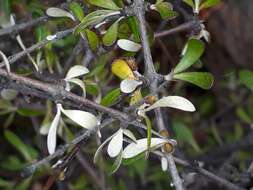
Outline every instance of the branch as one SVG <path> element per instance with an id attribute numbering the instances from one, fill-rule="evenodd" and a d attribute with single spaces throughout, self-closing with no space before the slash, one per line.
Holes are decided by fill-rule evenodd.
<path id="1" fill-rule="evenodd" d="M 192 21 L 190 21 L 177 26 L 177 27 L 167 30 L 155 33 L 154 36 L 154 38 L 159 38 L 173 34 L 185 31 L 191 30 L 197 27 L 199 28 L 199 26 L 202 22 L 203 21 L 194 20 Z"/>
<path id="2" fill-rule="evenodd" d="M 183 160 L 179 158 L 174 158 L 176 162 L 177 163 L 183 166 L 192 168 L 194 170 L 199 173 L 200 173 L 217 182 L 225 187 L 226 187 L 230 190 L 247 190 L 234 184 L 230 182 L 225 179 L 220 177 L 205 169 L 201 167 L 194 165 L 196 164 L 191 164 L 187 161 Z"/>
<path id="3" fill-rule="evenodd" d="M 7 27 L 0 30 L 0 37 L 5 35 L 12 34 L 16 34 L 22 31 L 27 29 L 28 28 L 32 27 L 45 22 L 47 21 L 49 17 L 47 15 L 43 15 L 45 16 L 42 16 L 33 20 L 19 24 L 17 24 L 13 26 Z"/>
<path id="4" fill-rule="evenodd" d="M 55 84 L 51 84 L 32 79 L 31 78 L 23 77 L 13 73 L 8 73 L 4 70 L 0 68 L 0 86 L 3 88 L 9 88 L 14 89 L 25 94 L 32 95 L 43 98 L 48 98 L 54 101 L 64 104 L 70 104 L 74 106 L 72 107 L 77 107 L 83 109 L 87 108 L 91 108 L 101 112 L 106 113 L 115 118 L 123 121 L 131 123 L 133 121 L 129 115 L 114 109 L 106 107 L 91 101 L 83 97 L 79 96 L 67 91 L 61 86 Z"/>
<path id="5" fill-rule="evenodd" d="M 79 136 L 74 139 L 69 143 L 68 143 L 57 149 L 55 153 L 46 157 L 39 161 L 31 165 L 24 169 L 23 173 L 22 171 L 22 176 L 25 177 L 27 177 L 31 175 L 35 170 L 43 165 L 47 164 L 54 159 L 59 157 L 63 156 L 67 149 L 72 146 L 77 145 L 77 144 L 86 140 L 97 131 L 98 128 L 102 128 L 110 124 L 116 120 L 112 119 L 107 119 L 98 126 L 92 129 L 88 130 L 87 130 Z"/>
<path id="6" fill-rule="evenodd" d="M 145 66 L 145 76 L 150 80 L 149 82 L 156 80 L 157 75 L 158 75 L 155 70 L 151 54 L 151 51 L 149 45 L 146 27 L 145 12 L 144 0 L 135 0 L 133 5 L 134 11 L 135 16 L 137 17 L 139 28 L 141 39 L 141 40 L 143 51 Z"/>
<path id="7" fill-rule="evenodd" d="M 65 30 L 61 31 L 60 31 L 55 34 L 56 36 L 57 37 L 52 40 L 49 40 L 45 39 L 33 45 L 25 50 L 13 55 L 8 57 L 9 63 L 11 64 L 15 62 L 29 53 L 30 53 L 45 46 L 50 42 L 52 42 L 52 43 L 65 37 L 73 33 L 74 29 L 75 28 L 73 28 Z M 0 62 L 0 68 L 4 66 L 5 66 L 4 62 Z"/>
<path id="8" fill-rule="evenodd" d="M 134 12 L 137 18 L 139 25 L 139 30 L 141 35 L 141 39 L 144 57 L 145 67 L 145 75 L 149 81 L 150 83 L 150 91 L 154 93 L 154 92 L 157 88 L 157 87 L 159 80 L 159 76 L 156 72 L 154 66 L 148 41 L 147 33 L 146 29 L 145 12 L 144 0 L 135 0 L 134 5 Z M 182 183 L 181 178 L 180 178 L 172 156 L 171 153 L 168 158 L 169 170 L 172 177 L 173 183 L 175 186 L 177 190 L 182 190 L 184 189 Z M 156 115 L 159 121 L 158 122 L 158 126 L 160 126 L 160 129 L 165 129 L 162 116 L 160 115 Z"/>

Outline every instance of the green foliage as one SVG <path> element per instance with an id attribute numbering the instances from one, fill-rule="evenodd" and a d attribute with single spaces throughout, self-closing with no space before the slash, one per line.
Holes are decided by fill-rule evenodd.
<path id="1" fill-rule="evenodd" d="M 31 147 L 23 143 L 21 139 L 14 133 L 8 130 L 7 129 L 4 133 L 5 138 L 20 152 L 27 161 L 31 161 L 37 156 L 37 152 Z"/>
<path id="2" fill-rule="evenodd" d="M 113 90 L 108 93 L 107 94 L 106 96 L 102 98 L 101 103 L 101 105 L 108 106 L 108 107 L 112 105 L 114 104 L 112 103 L 115 103 L 119 97 L 121 93 L 120 88 L 117 88 Z"/>
<path id="3" fill-rule="evenodd" d="M 140 42 L 140 35 L 138 27 L 138 23 L 137 22 L 136 17 L 132 16 L 127 18 L 128 22 L 128 23 L 130 26 L 131 30 L 133 34 L 134 40 L 136 42 Z"/>
<path id="4" fill-rule="evenodd" d="M 203 54 L 204 50 L 204 43 L 199 40 L 195 39 L 190 39 L 187 44 L 183 53 L 183 57 L 182 58 L 175 68 L 174 71 L 175 74 L 179 73 L 185 70 L 195 63 L 201 56 Z"/>
<path id="5" fill-rule="evenodd" d="M 176 138 L 179 142 L 183 142 L 187 143 L 193 147 L 193 148 L 196 152 L 200 152 L 200 150 L 199 146 L 195 140 L 195 139 L 192 132 L 185 124 L 181 122 L 175 121 L 172 126 L 173 128 L 174 133 L 175 131 Z"/>
<path id="6" fill-rule="evenodd" d="M 189 6 L 194 7 L 194 5 L 193 0 L 183 0 L 183 2 L 184 2 L 189 5 Z"/>
<path id="7" fill-rule="evenodd" d="M 45 112 L 41 110 L 32 109 L 28 108 L 20 108 L 17 110 L 18 111 L 16 112 L 22 116 L 29 117 L 33 116 L 37 116 L 44 115 Z"/>
<path id="8" fill-rule="evenodd" d="M 104 44 L 104 45 L 109 46 L 110 46 L 117 40 L 118 32 L 118 26 L 119 24 L 117 20 L 116 22 L 111 25 L 104 36 L 103 36 L 102 40 Z"/>
<path id="9" fill-rule="evenodd" d="M 219 4 L 220 2 L 220 0 L 206 0 L 201 4 L 200 8 L 201 6 L 201 10 L 203 8 L 207 8 L 215 6 Z"/>
<path id="10" fill-rule="evenodd" d="M 85 34 L 87 39 L 89 43 L 90 48 L 94 51 L 98 48 L 99 44 L 99 39 L 96 33 L 91 30 L 87 29 L 83 30 L 85 31 Z"/>
<path id="11" fill-rule="evenodd" d="M 214 80 L 212 74 L 205 72 L 184 72 L 186 73 L 181 73 L 173 75 L 173 78 L 189 82 L 198 86 L 206 90 L 211 88 L 213 84 Z"/>
<path id="12" fill-rule="evenodd" d="M 168 2 L 158 1 L 155 5 L 155 6 L 157 10 L 160 14 L 163 20 L 164 19 L 171 19 L 177 16 L 178 14 L 177 12 L 173 11 L 173 9 L 172 5 Z"/>
<path id="13" fill-rule="evenodd" d="M 89 0 L 90 5 L 91 4 L 99 7 L 108 9 L 113 10 L 120 10 L 120 8 L 111 0 Z"/>
<path id="14" fill-rule="evenodd" d="M 79 22 L 80 20 L 81 22 L 84 17 L 84 13 L 82 8 L 78 3 L 74 2 L 72 2 L 72 4 L 71 2 L 69 6 L 70 8 L 70 9 L 73 13 L 76 18 L 78 18 Z"/>
<path id="15" fill-rule="evenodd" d="M 152 134 L 151 129 L 152 131 L 152 125 L 151 121 L 148 116 L 144 115 L 143 116 L 144 118 L 146 123 L 147 129 L 147 150 L 146 157 L 150 156 L 149 155 L 151 142 L 151 138 Z"/>
<path id="16" fill-rule="evenodd" d="M 249 70 L 241 70 L 239 73 L 239 79 L 240 83 L 244 85 L 248 88 L 253 92 L 253 72 Z"/>
<path id="17" fill-rule="evenodd" d="M 113 10 L 97 10 L 95 11 L 90 13 L 82 19 L 81 23 L 77 27 L 75 32 L 78 33 L 80 32 L 89 26 L 98 24 L 102 22 L 105 18 L 113 14 L 115 14 L 115 11 Z"/>

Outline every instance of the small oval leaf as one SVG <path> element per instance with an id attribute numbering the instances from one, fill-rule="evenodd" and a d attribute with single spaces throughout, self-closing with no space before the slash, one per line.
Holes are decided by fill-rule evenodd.
<path id="1" fill-rule="evenodd" d="M 115 134 L 111 140 L 108 146 L 107 151 L 108 155 L 112 158 L 116 157 L 121 151 L 122 150 L 123 142 L 123 130 L 121 129 L 119 129 Z"/>
<path id="2" fill-rule="evenodd" d="M 118 32 L 118 21 L 115 22 L 115 23 L 110 26 L 106 33 L 103 37 L 102 40 L 104 44 L 104 45 L 109 46 L 110 46 L 117 40 Z"/>
<path id="3" fill-rule="evenodd" d="M 173 78 L 189 82 L 198 86 L 204 89 L 210 89 L 212 87 L 214 80 L 213 75 L 207 72 L 184 72 L 186 73 L 181 73 L 173 75 Z"/>
<path id="4" fill-rule="evenodd" d="M 182 97 L 178 96 L 167 96 L 162 98 L 156 102 L 155 103 L 144 110 L 145 112 L 160 107 L 169 107 L 179 109 L 185 111 L 187 111 L 192 112 L 196 110 L 193 104 L 188 100 Z"/>
<path id="5" fill-rule="evenodd" d="M 48 132 L 47 141 L 47 146 L 49 154 L 53 154 L 55 152 L 56 144 L 57 134 L 57 130 L 61 115 L 61 111 L 60 109 L 61 105 L 59 104 L 57 104 L 57 112 L 52 122 Z"/>
<path id="6" fill-rule="evenodd" d="M 139 44 L 129 40 L 125 39 L 121 39 L 117 41 L 117 45 L 122 49 L 130 52 L 138 52 L 141 48 L 142 46 Z"/>
<path id="7" fill-rule="evenodd" d="M 64 114 L 65 115 L 73 121 L 79 125 L 87 129 L 91 129 L 97 126 L 98 122 L 97 117 L 92 114 L 91 113 L 79 110 L 66 110 L 61 107 L 61 110 Z"/>
<path id="8" fill-rule="evenodd" d="M 128 159 L 136 156 L 143 152 L 147 151 L 147 138 L 145 138 L 143 139 L 137 140 L 137 142 L 134 142 L 130 144 L 124 149 L 122 154 L 124 159 Z M 151 138 L 151 142 L 150 146 L 151 150 L 157 148 L 161 146 L 168 141 L 166 139 L 158 138 Z"/>
<path id="9" fill-rule="evenodd" d="M 136 88 L 142 84 L 142 81 L 138 81 L 134 79 L 124 79 L 120 84 L 120 88 L 123 93 L 129 93 L 133 92 Z"/>
<path id="10" fill-rule="evenodd" d="M 76 2 L 72 2 L 72 4 L 71 2 L 69 6 L 70 8 L 70 9 L 75 16 L 80 22 L 84 17 L 84 13 L 82 7 Z"/>
<path id="11" fill-rule="evenodd" d="M 84 82 L 82 80 L 75 78 L 70 78 L 72 79 L 68 79 L 67 81 L 73 83 L 77 85 L 82 89 L 83 93 L 83 97 L 86 97 L 86 90 Z"/>
<path id="12" fill-rule="evenodd" d="M 192 65 L 200 58 L 204 51 L 204 43 L 202 41 L 195 39 L 190 39 L 187 44 L 185 52 L 182 58 L 176 67 L 175 66 L 174 72 L 175 74 L 183 71 L 190 67 Z"/>
<path id="13" fill-rule="evenodd" d="M 65 78 L 66 80 L 77 77 L 84 75 L 90 72 L 89 71 L 86 67 L 85 67 L 81 65 L 76 65 L 72 67 L 71 67 L 68 72 Z"/>
<path id="14" fill-rule="evenodd" d="M 111 0 L 89 0 L 89 3 L 96 6 L 112 10 L 120 10 L 120 8 Z"/>
<path id="15" fill-rule="evenodd" d="M 46 10 L 46 14 L 51 17 L 67 17 L 73 20 L 74 22 L 75 20 L 74 16 L 70 13 L 62 9 L 54 7 L 51 7 Z"/>
<path id="16" fill-rule="evenodd" d="M 133 72 L 127 63 L 124 59 L 118 59 L 114 60 L 112 64 L 111 69 L 113 73 L 113 74 L 122 79 L 124 79 L 129 78 L 134 79 L 135 77 Z"/>

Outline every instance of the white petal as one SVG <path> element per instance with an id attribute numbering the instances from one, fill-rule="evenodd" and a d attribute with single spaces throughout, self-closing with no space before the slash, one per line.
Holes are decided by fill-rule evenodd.
<path id="1" fill-rule="evenodd" d="M 18 94 L 19 93 L 15 90 L 11 89 L 4 89 L 1 91 L 1 95 L 3 99 L 8 100 L 13 100 Z"/>
<path id="2" fill-rule="evenodd" d="M 15 24 L 15 20 L 13 14 L 10 14 L 10 22 L 11 26 L 14 26 Z"/>
<path id="3" fill-rule="evenodd" d="M 8 59 L 4 53 L 0 50 L 0 55 L 2 58 L 4 62 L 7 72 L 10 72 L 10 64 Z"/>
<path id="4" fill-rule="evenodd" d="M 93 162 L 96 163 L 101 152 L 103 147 L 104 147 L 106 143 L 110 141 L 114 136 L 114 134 L 112 135 L 105 140 L 98 148 L 96 151 L 95 155 L 94 156 Z"/>
<path id="5" fill-rule="evenodd" d="M 73 78 L 78 77 L 82 75 L 84 75 L 90 72 L 89 71 L 86 67 L 85 67 L 81 65 L 76 65 L 72 67 L 71 67 L 68 72 L 65 78 L 67 80 Z"/>
<path id="6" fill-rule="evenodd" d="M 168 161 L 166 157 L 161 157 L 161 166 L 163 171 L 167 171 L 168 167 Z"/>
<path id="7" fill-rule="evenodd" d="M 45 38 L 49 41 L 51 41 L 55 39 L 56 37 L 57 39 L 57 35 L 49 35 Z"/>
<path id="8" fill-rule="evenodd" d="M 124 135 L 125 135 L 135 142 L 137 141 L 137 140 L 134 135 L 131 131 L 127 129 L 123 129 L 123 131 Z"/>
<path id="9" fill-rule="evenodd" d="M 138 86 L 142 84 L 142 81 L 138 81 L 134 79 L 124 79 L 120 84 L 120 88 L 123 93 L 130 93 L 134 91 Z"/>
<path id="10" fill-rule="evenodd" d="M 114 157 L 115 157 L 121 152 L 123 144 L 123 130 L 121 129 L 119 129 L 115 134 L 109 144 L 107 150 L 109 156 L 113 158 Z"/>
<path id="11" fill-rule="evenodd" d="M 53 17 L 67 17 L 73 20 L 74 22 L 75 20 L 74 16 L 70 13 L 62 9 L 54 7 L 51 7 L 47 9 L 46 12 L 47 15 Z"/>
<path id="12" fill-rule="evenodd" d="M 96 116 L 95 116 L 92 114 L 91 113 L 79 110 L 66 110 L 61 107 L 61 110 L 66 116 L 79 125 L 87 129 L 91 129 L 97 126 L 98 121 L 97 120 Z"/>
<path id="13" fill-rule="evenodd" d="M 156 108 L 161 107 L 169 107 L 178 109 L 186 111 L 192 112 L 196 110 L 193 104 L 188 100 L 182 97 L 178 96 L 167 96 L 162 98 L 149 107 L 144 110 L 145 111 L 149 111 Z"/>
<path id="14" fill-rule="evenodd" d="M 82 80 L 75 78 L 70 78 L 72 79 L 68 79 L 67 82 L 69 82 L 73 83 L 77 85 L 81 88 L 83 92 L 83 96 L 86 97 L 86 91 L 84 82 Z"/>
<path id="15" fill-rule="evenodd" d="M 55 117 L 52 122 L 48 133 L 47 140 L 47 145 L 49 154 L 53 154 L 55 151 L 56 145 L 57 133 L 57 129 L 60 119 L 61 115 L 60 106 L 61 105 L 57 104 L 57 112 Z"/>
<path id="16" fill-rule="evenodd" d="M 134 157 L 147 150 L 147 138 L 145 138 L 143 139 L 137 140 L 136 144 L 135 142 L 134 142 L 128 145 L 123 151 L 123 158 L 127 159 L 130 158 Z M 166 139 L 158 138 L 151 138 L 151 143 L 150 148 L 153 149 L 157 148 L 163 145 L 163 144 L 167 142 L 167 140 Z"/>
<path id="17" fill-rule="evenodd" d="M 199 12 L 200 0 L 195 0 L 195 7 L 194 12 L 198 14 Z"/>
<path id="18" fill-rule="evenodd" d="M 139 44 L 129 40 L 125 39 L 121 39 L 117 41 L 117 45 L 122 49 L 130 52 L 136 52 L 140 50 L 142 46 Z"/>
<path id="19" fill-rule="evenodd" d="M 22 40 L 20 35 L 17 35 L 16 39 L 21 48 L 25 51 L 26 51 L 26 48 Z M 28 58 L 29 58 L 36 70 L 37 71 L 38 71 L 38 67 L 36 63 L 32 57 L 31 57 L 30 53 L 27 53 Z"/>
<path id="20" fill-rule="evenodd" d="M 47 135 L 49 131 L 50 127 L 50 123 L 46 123 L 44 124 L 40 127 L 39 132 L 41 135 Z"/>

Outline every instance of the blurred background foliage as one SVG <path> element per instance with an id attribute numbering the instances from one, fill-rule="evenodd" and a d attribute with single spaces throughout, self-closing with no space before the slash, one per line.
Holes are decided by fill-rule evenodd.
<path id="1" fill-rule="evenodd" d="M 218 6 L 202 11 L 199 17 L 205 21 L 207 29 L 211 34 L 211 41 L 206 46 L 206 51 L 200 62 L 194 65 L 194 70 L 211 72 L 215 79 L 214 85 L 211 90 L 203 90 L 188 83 L 178 82 L 173 83 L 166 89 L 166 93 L 181 95 L 191 100 L 198 110 L 193 114 L 187 114 L 173 110 L 164 110 L 170 136 L 176 139 L 179 144 L 175 154 L 190 160 L 197 160 L 203 162 L 205 167 L 225 178 L 248 187 L 252 187 L 253 135 L 253 56 L 252 52 L 253 40 L 253 2 L 249 0 L 223 0 Z M 41 130 L 43 126 L 48 126 L 53 117 L 54 109 L 51 102 L 20 94 L 12 101 L 10 96 L 0 99 L 0 121 L 1 125 L 0 142 L 1 149 L 0 156 L 0 189 L 13 189 L 22 190 L 29 189 L 38 190 L 42 188 L 51 172 L 49 165 L 39 169 L 32 177 L 24 179 L 19 175 L 24 167 L 48 155 L 45 142 L 46 138 Z M 95 189 L 101 189 L 99 184 L 106 180 L 109 188 L 119 190 L 145 188 L 150 189 L 173 189 L 167 174 L 161 171 L 159 160 L 153 156 L 148 160 L 141 159 L 134 162 L 130 165 L 122 166 L 114 175 L 109 175 L 112 165 L 110 160 L 101 159 L 100 167 L 91 163 L 96 147 L 96 143 L 93 138 L 82 149 L 82 157 L 78 155 L 65 174 L 64 180 L 60 180 L 55 184 L 54 189 L 68 189 L 72 190 Z M 111 74 L 110 65 L 113 59 L 122 56 L 130 56 L 118 50 L 106 54 L 92 61 L 89 74 L 85 79 L 88 97 L 93 98 L 101 93 L 104 98 L 112 89 L 116 99 L 119 95 L 119 79 Z M 74 34 L 47 46 L 33 54 L 34 59 L 44 59 L 42 66 L 47 68 L 45 81 L 53 81 L 58 79 L 63 68 L 63 64 L 70 54 L 80 38 Z M 3 26 L 9 19 L 10 13 L 14 13 L 18 23 L 37 18 L 43 15 L 48 7 L 57 6 L 65 1 L 59 0 L 1 0 L 0 22 Z M 181 51 L 186 41 L 187 32 L 152 40 L 152 53 L 157 69 L 161 74 L 167 74 L 178 62 Z M 67 19 L 53 19 L 21 33 L 22 39 L 28 47 L 49 35 L 72 26 L 72 22 Z M 0 38 L 0 49 L 5 51 L 6 55 L 17 53 L 20 49 L 13 36 L 5 36 Z M 151 35 L 159 26 L 161 19 L 158 13 L 148 13 L 149 31 Z M 218 189 L 217 185 L 210 181 L 203 183 L 199 180 L 189 184 L 189 189 Z M 80 128 L 68 129 L 66 123 L 62 123 L 60 132 L 69 142 L 78 132 Z M 13 65 L 17 72 L 27 75 L 31 74 L 25 58 Z M 119 27 L 119 36 L 123 37 L 131 35 L 131 29 L 128 24 L 122 23 Z M 167 23 L 164 29 L 168 29 L 176 26 L 183 21 L 180 17 Z M 85 55 L 85 50 L 75 58 L 75 63 L 80 63 Z M 108 130 L 102 130 L 103 137 L 112 132 Z M 109 105 L 111 100 L 103 99 L 102 104 Z M 142 70 L 142 57 L 139 55 L 140 70 Z M 187 175 L 188 170 L 184 171 L 179 167 L 183 175 Z M 78 1 L 84 3 L 84 8 L 86 12 L 85 1 Z M 113 125 L 109 129 L 114 130 Z M 95 171 L 95 177 L 91 175 Z"/>

